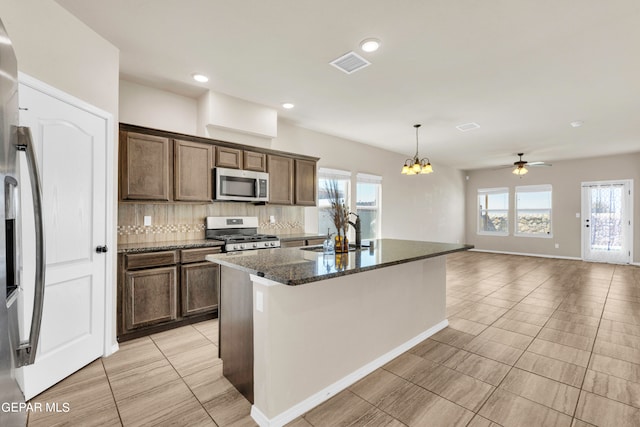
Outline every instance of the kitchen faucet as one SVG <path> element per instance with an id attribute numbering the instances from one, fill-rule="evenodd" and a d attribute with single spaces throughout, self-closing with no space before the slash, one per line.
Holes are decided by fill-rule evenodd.
<path id="1" fill-rule="evenodd" d="M 349 221 L 349 224 L 354 227 L 356 235 L 356 240 L 355 245 L 357 250 L 361 248 L 361 222 L 359 217 L 360 216 L 355 213 L 351 212 L 350 215 L 354 215 L 357 217 L 356 218 L 355 222 Z"/>

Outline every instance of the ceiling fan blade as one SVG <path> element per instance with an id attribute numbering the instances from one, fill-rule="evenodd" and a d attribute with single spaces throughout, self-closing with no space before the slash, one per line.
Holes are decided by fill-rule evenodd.
<path id="1" fill-rule="evenodd" d="M 545 162 L 537 161 L 539 162 L 531 162 L 527 163 L 527 166 L 552 166 L 552 164 Z"/>

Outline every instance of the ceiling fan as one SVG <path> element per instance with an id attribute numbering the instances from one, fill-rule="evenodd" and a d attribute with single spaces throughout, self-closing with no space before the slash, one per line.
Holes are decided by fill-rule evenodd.
<path id="1" fill-rule="evenodd" d="M 528 162 L 522 159 L 523 153 L 518 153 L 519 160 L 513 163 L 514 167 L 512 173 L 519 176 L 525 175 L 528 171 L 527 167 L 532 166 L 536 167 L 541 166 L 552 166 L 552 164 L 540 161 L 532 162 Z"/>

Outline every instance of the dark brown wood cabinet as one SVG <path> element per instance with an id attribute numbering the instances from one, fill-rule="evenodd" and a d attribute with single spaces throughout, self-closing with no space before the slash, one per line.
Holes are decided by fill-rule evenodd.
<path id="1" fill-rule="evenodd" d="M 316 206 L 316 190 L 317 186 L 316 173 L 316 162 L 309 160 L 295 159 L 295 204 L 305 206 Z"/>
<path id="2" fill-rule="evenodd" d="M 213 202 L 213 167 L 220 167 L 265 172 L 270 174 L 270 204 L 285 205 L 315 206 L 317 197 L 316 168 L 317 158 L 187 135 L 153 129 L 127 124 L 120 124 L 119 179 L 119 197 L 122 202 L 149 201 L 157 202 L 204 203 Z"/>
<path id="3" fill-rule="evenodd" d="M 268 154 L 267 157 L 267 165 L 269 176 L 269 204 L 293 205 L 294 201 L 294 159 L 292 158 Z"/>
<path id="4" fill-rule="evenodd" d="M 123 341 L 191 323 L 217 317 L 219 287 L 219 265 L 205 261 L 207 255 L 221 252 L 220 246 L 190 249 L 159 251 L 118 255 L 118 340 Z"/>
<path id="5" fill-rule="evenodd" d="M 215 166 L 218 167 L 230 168 L 239 169 L 242 167 L 242 150 L 228 147 L 217 146 L 216 151 Z"/>
<path id="6" fill-rule="evenodd" d="M 186 317 L 204 313 L 212 312 L 218 308 L 219 281 L 220 279 L 220 265 L 205 261 L 205 257 L 210 254 L 219 253 L 221 248 L 199 248 L 197 249 L 189 249 L 181 251 L 181 316 Z"/>
<path id="7" fill-rule="evenodd" d="M 176 308 L 177 270 L 176 266 L 146 269 L 142 270 L 127 272 L 125 282 L 124 314 L 125 326 L 127 330 L 131 330 L 164 322 L 175 320 L 177 316 Z"/>
<path id="8" fill-rule="evenodd" d="M 212 201 L 213 196 L 212 189 L 212 172 L 214 147 L 209 144 L 188 141 L 174 140 L 174 200 L 179 201 L 197 201 L 208 202 Z"/>
<path id="9" fill-rule="evenodd" d="M 169 138 L 130 132 L 120 132 L 120 195 L 122 200 L 142 200 L 165 201 L 171 200 L 171 178 L 172 174 L 171 155 L 171 142 Z"/>
<path id="10" fill-rule="evenodd" d="M 266 172 L 266 154 L 252 151 L 246 151 L 246 149 L 243 153 L 243 169 L 261 172 Z"/>

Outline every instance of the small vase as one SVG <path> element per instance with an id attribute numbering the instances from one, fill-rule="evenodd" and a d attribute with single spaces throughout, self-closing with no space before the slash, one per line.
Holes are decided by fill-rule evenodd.
<path id="1" fill-rule="evenodd" d="M 342 236 L 336 236 L 335 239 L 335 244 L 334 251 L 337 253 L 341 253 L 348 252 L 349 247 L 348 244 L 348 240 L 346 237 Z"/>

